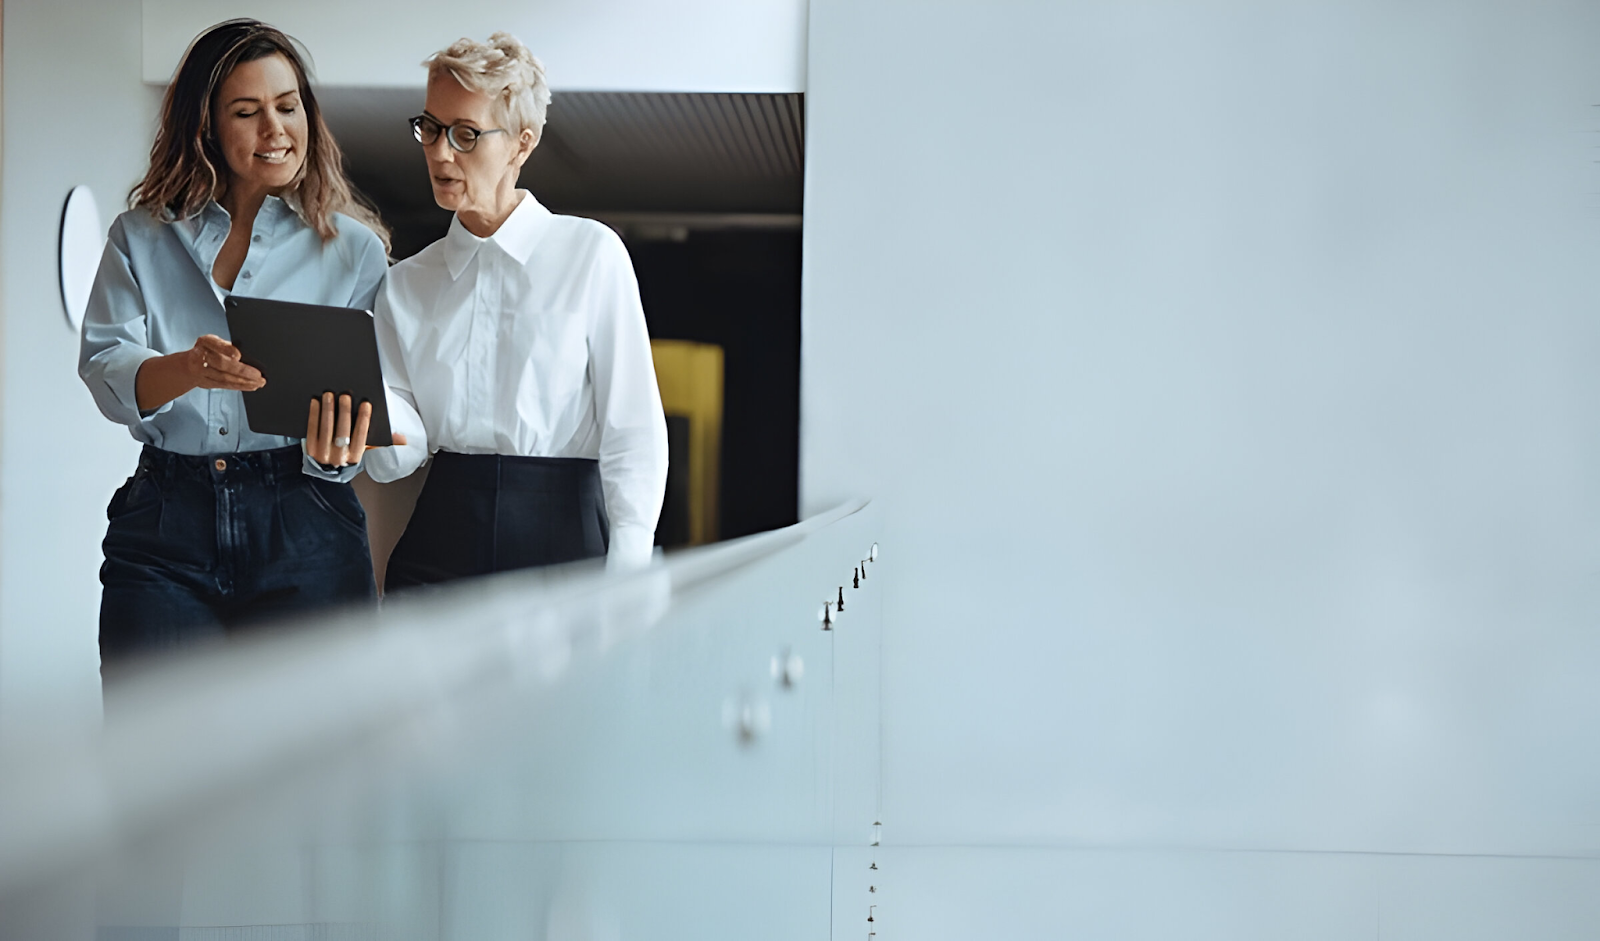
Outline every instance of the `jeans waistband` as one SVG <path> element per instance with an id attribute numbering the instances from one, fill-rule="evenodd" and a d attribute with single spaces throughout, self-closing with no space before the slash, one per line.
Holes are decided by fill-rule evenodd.
<path id="1" fill-rule="evenodd" d="M 274 483 L 278 478 L 302 474 L 304 457 L 302 446 L 294 445 L 271 449 L 203 455 L 180 454 L 146 444 L 142 449 L 139 460 L 139 469 L 158 479 L 200 479 L 255 478 L 266 484 Z"/>

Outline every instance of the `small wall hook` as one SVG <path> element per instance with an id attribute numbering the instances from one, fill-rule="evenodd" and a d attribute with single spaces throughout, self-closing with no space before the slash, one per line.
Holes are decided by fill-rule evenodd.
<path id="1" fill-rule="evenodd" d="M 794 652 L 791 648 L 785 647 L 771 659 L 770 668 L 772 677 L 781 688 L 790 689 L 795 687 L 804 675 L 804 662 L 800 655 Z"/>
<path id="2" fill-rule="evenodd" d="M 840 586 L 838 590 L 838 596 L 836 606 L 836 610 L 841 613 L 843 612 L 845 605 L 842 586 Z"/>

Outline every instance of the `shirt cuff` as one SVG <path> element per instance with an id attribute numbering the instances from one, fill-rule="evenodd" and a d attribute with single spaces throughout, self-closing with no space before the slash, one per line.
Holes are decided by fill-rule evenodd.
<path id="1" fill-rule="evenodd" d="M 153 350 L 143 349 L 136 352 L 124 350 L 128 355 L 117 356 L 106 363 L 102 375 L 102 379 L 118 403 L 137 421 L 147 420 L 170 409 L 177 399 L 172 399 L 152 410 L 141 411 L 137 405 L 136 378 L 139 370 L 145 362 L 163 355 Z"/>
<path id="2" fill-rule="evenodd" d="M 632 571 L 649 567 L 653 551 L 654 532 L 647 528 L 636 526 L 618 526 L 610 531 L 606 565 L 607 571 Z"/>
<path id="3" fill-rule="evenodd" d="M 340 468 L 329 468 L 312 458 L 306 453 L 304 440 L 302 440 L 303 462 L 303 470 L 306 475 L 333 482 L 348 483 L 362 470 L 360 463 L 350 465 Z"/>
<path id="4" fill-rule="evenodd" d="M 409 443 L 403 446 L 393 445 L 365 452 L 362 462 L 370 478 L 379 483 L 389 483 L 409 476 L 417 471 L 426 460 L 427 456 L 424 446 Z"/>

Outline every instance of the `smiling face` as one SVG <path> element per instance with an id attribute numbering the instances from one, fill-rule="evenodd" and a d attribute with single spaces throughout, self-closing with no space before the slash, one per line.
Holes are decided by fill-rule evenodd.
<path id="1" fill-rule="evenodd" d="M 306 159 L 308 140 L 308 123 L 301 99 L 299 77 L 285 56 L 276 54 L 238 64 L 219 87 L 213 117 L 217 139 L 231 174 L 229 188 L 260 189 L 275 193 L 289 187 L 298 177 Z"/>
<path id="2" fill-rule="evenodd" d="M 519 134 L 509 127 L 506 132 L 481 135 L 471 152 L 463 153 L 451 149 L 444 133 L 424 149 L 434 196 L 440 207 L 460 213 L 496 218 L 503 217 L 507 204 L 514 201 L 516 182 L 521 168 L 537 142 L 531 129 Z M 492 116 L 492 101 L 488 95 L 467 89 L 447 74 L 429 81 L 424 112 L 444 126 L 461 124 L 486 132 L 499 126 Z"/>

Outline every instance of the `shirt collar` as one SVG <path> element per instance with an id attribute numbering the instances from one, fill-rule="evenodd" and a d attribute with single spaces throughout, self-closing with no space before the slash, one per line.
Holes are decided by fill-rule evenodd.
<path id="1" fill-rule="evenodd" d="M 210 200 L 191 216 L 175 220 L 172 224 L 182 234 L 179 240 L 184 246 L 209 283 L 215 260 L 231 228 L 232 220 L 227 210 L 214 200 Z M 270 234 L 269 238 L 276 239 L 278 231 L 285 219 L 297 215 L 289 201 L 268 195 L 257 215 L 255 227 Z"/>
<path id="2" fill-rule="evenodd" d="M 209 228 L 215 227 L 225 236 L 231 226 L 231 215 L 214 199 L 208 201 L 196 214 L 180 221 L 187 226 L 192 237 L 198 239 Z M 293 214 L 293 208 L 282 198 L 269 195 L 265 199 L 258 213 L 257 220 L 264 219 L 275 222 L 286 214 Z"/>
<path id="3" fill-rule="evenodd" d="M 547 229 L 553 214 L 526 190 L 518 190 L 522 195 L 521 201 L 497 231 L 487 238 L 478 238 L 463 226 L 458 216 L 453 217 L 444 245 L 445 258 L 452 280 L 458 279 L 483 244 L 491 241 L 520 264 L 526 264 L 536 246 Z"/>

